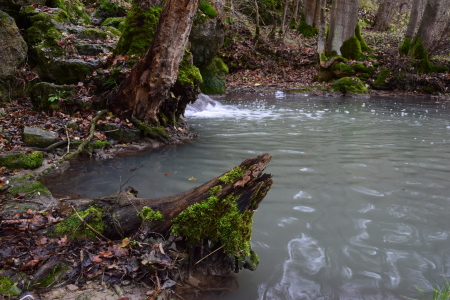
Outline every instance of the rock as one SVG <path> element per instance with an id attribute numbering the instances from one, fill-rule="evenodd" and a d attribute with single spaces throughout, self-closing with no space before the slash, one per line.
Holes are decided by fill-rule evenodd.
<path id="1" fill-rule="evenodd" d="M 10 152 L 0 153 L 0 165 L 8 168 L 9 169 L 33 169 L 38 167 L 42 165 L 43 159 L 43 153 L 39 151 L 34 151 L 29 154 L 18 152 Z"/>
<path id="2" fill-rule="evenodd" d="M 139 140 L 141 135 L 141 130 L 137 129 L 132 129 L 121 126 L 115 123 L 108 123 L 99 125 L 98 126 L 99 129 L 105 132 L 105 135 L 109 138 L 127 143 Z"/>
<path id="3" fill-rule="evenodd" d="M 58 136 L 56 133 L 38 128 L 39 127 L 35 127 L 25 126 L 23 132 L 23 140 L 26 145 L 29 146 L 45 148 L 57 142 L 58 138 Z"/>
<path id="4" fill-rule="evenodd" d="M 46 0 L 4 0 L 0 1 L 0 9 L 9 14 L 13 17 L 17 17 L 22 6 L 28 6 L 34 4 L 41 5 L 45 5 Z"/>
<path id="5" fill-rule="evenodd" d="M 21 35 L 18 28 L 15 23 L 14 19 L 4 12 L 0 10 L 0 59 L 1 63 L 0 74 L 0 81 L 10 78 L 14 75 L 17 67 L 18 66 L 23 63 L 26 57 L 28 47 Z"/>
<path id="6" fill-rule="evenodd" d="M 362 81 L 359 78 L 355 77 L 343 77 L 333 82 L 331 86 L 333 90 L 341 92 L 345 94 L 368 94 L 369 92 Z"/>
<path id="7" fill-rule="evenodd" d="M 52 106 L 58 105 L 58 98 L 63 99 L 70 97 L 75 96 L 77 92 L 74 86 L 61 85 L 57 85 L 50 83 L 43 82 L 35 85 L 32 90 L 30 94 L 34 109 L 47 110 L 51 110 Z"/>
<path id="8" fill-rule="evenodd" d="M 66 289 L 72 292 L 77 291 L 79 289 L 78 286 L 77 286 L 73 284 L 68 284 L 70 285 L 67 285 Z"/>
<path id="9" fill-rule="evenodd" d="M 209 64 L 205 66 L 200 68 L 201 76 L 202 74 L 203 81 L 200 85 L 200 88 L 203 93 L 210 94 L 221 94 L 225 92 L 226 84 L 226 76 L 228 72 L 228 68 L 222 60 L 218 57 L 214 57 Z"/>

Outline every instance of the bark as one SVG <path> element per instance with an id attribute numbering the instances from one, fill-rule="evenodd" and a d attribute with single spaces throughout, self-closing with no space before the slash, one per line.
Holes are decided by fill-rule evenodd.
<path id="1" fill-rule="evenodd" d="M 330 28 L 326 46 L 326 52 L 336 51 L 339 56 L 341 53 L 340 48 L 344 41 L 355 35 L 355 30 L 358 19 L 358 12 L 359 0 L 344 0 L 340 1 L 333 1 L 332 5 L 330 23 Z"/>
<path id="2" fill-rule="evenodd" d="M 321 60 L 321 56 L 325 51 L 325 43 L 326 23 L 325 15 L 326 9 L 326 0 L 320 0 L 320 4 L 319 5 L 320 9 L 320 13 L 319 15 L 320 19 L 319 26 L 319 31 L 318 42 L 317 51 L 319 55 L 319 61 L 322 62 Z"/>
<path id="3" fill-rule="evenodd" d="M 283 34 L 283 38 L 284 38 L 286 30 L 286 22 L 287 12 L 290 4 L 290 0 L 285 0 L 284 3 L 284 5 L 282 17 L 281 29 Z"/>
<path id="4" fill-rule="evenodd" d="M 316 4 L 315 8 L 314 17 L 313 27 L 317 29 L 319 28 L 320 24 L 320 20 L 321 0 L 316 0 Z"/>
<path id="5" fill-rule="evenodd" d="M 225 184 L 217 177 L 202 185 L 182 193 L 171 196 L 153 199 L 139 198 L 135 198 L 128 193 L 123 191 L 103 198 L 95 199 L 92 204 L 101 207 L 107 208 L 109 212 L 105 218 L 106 230 L 102 233 L 107 237 L 113 239 L 130 236 L 140 228 L 142 221 L 137 214 L 145 206 L 160 211 L 164 217 L 164 221 L 156 222 L 152 227 L 152 231 L 164 234 L 166 234 L 172 225 L 172 220 L 193 204 L 202 202 L 211 196 L 211 188 L 221 185 L 223 190 L 216 196 L 220 199 L 226 199 L 230 194 L 241 195 L 235 200 L 241 214 L 248 210 L 255 211 L 269 190 L 273 182 L 270 174 L 264 174 L 262 173 L 272 158 L 270 154 L 264 154 L 252 159 L 247 159 L 238 166 L 242 169 L 248 169 L 242 178 L 237 178 L 234 182 Z M 117 219 L 113 216 L 121 216 Z"/>
<path id="6" fill-rule="evenodd" d="M 440 0 L 428 0 L 426 4 L 422 19 L 415 39 L 420 38 L 425 51 L 428 51 L 433 41 L 433 36 L 432 34 L 435 27 L 440 6 L 441 2 Z"/>
<path id="7" fill-rule="evenodd" d="M 419 21 L 420 8 L 421 6 L 422 0 L 413 0 L 412 5 L 409 22 L 405 33 L 405 38 L 410 39 L 413 37 Z"/>
<path id="8" fill-rule="evenodd" d="M 293 18 L 296 25 L 298 21 L 298 12 L 300 1 L 301 0 L 296 0 L 295 2 L 295 6 L 293 14 Z"/>
<path id="9" fill-rule="evenodd" d="M 305 0 L 304 5 L 303 13 L 305 20 L 306 23 L 311 26 L 314 26 L 315 22 L 316 12 L 316 6 L 318 1 L 316 0 Z"/>
<path id="10" fill-rule="evenodd" d="M 160 15 L 160 19 L 151 47 L 144 56 L 136 65 L 130 74 L 119 87 L 118 91 L 113 94 L 109 101 L 109 108 L 116 114 L 130 120 L 134 117 L 145 122 L 151 121 L 156 125 L 160 125 L 157 116 L 161 111 L 161 107 L 164 106 L 165 102 L 170 101 L 170 90 L 174 85 L 177 78 L 179 65 L 183 57 L 194 18 L 198 5 L 198 0 L 167 0 L 164 8 Z M 169 105 L 170 111 L 163 112 L 170 117 L 176 113 L 177 106 Z M 172 102 L 177 100 L 173 98 Z"/>
<path id="11" fill-rule="evenodd" d="M 389 29 L 391 19 L 392 19 L 393 10 L 394 10 L 397 4 L 396 1 L 390 0 L 384 0 L 380 5 L 377 12 L 375 20 L 374 29 L 377 31 L 385 31 Z"/>
<path id="12" fill-rule="evenodd" d="M 260 21 L 258 1 L 256 0 L 254 0 L 255 14 L 255 40 L 258 40 L 260 35 Z"/>

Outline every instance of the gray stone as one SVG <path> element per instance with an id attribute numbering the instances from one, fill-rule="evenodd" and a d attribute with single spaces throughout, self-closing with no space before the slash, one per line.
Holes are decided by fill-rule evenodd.
<path id="1" fill-rule="evenodd" d="M 24 6 L 28 6 L 33 4 L 44 5 L 45 5 L 46 0 L 1 0 L 0 3 L 0 9 L 14 17 L 16 17 L 19 13 L 21 7 Z"/>
<path id="2" fill-rule="evenodd" d="M 58 104 L 51 101 L 51 97 L 55 96 L 64 99 L 76 95 L 77 91 L 74 86 L 62 85 L 57 85 L 50 83 L 43 82 L 35 85 L 31 91 L 30 95 L 35 109 L 45 110 L 49 110 L 52 104 Z"/>
<path id="3" fill-rule="evenodd" d="M 39 127 L 34 127 L 26 126 L 24 127 L 23 136 L 23 140 L 26 145 L 29 146 L 45 148 L 57 142 L 58 136 L 56 133 L 38 128 Z"/>
<path id="4" fill-rule="evenodd" d="M 66 289 L 72 292 L 77 291 L 79 289 L 78 286 L 77 286 L 73 284 L 68 284 L 70 285 L 67 285 Z"/>
<path id="5" fill-rule="evenodd" d="M 1 63 L 0 72 L 0 80 L 4 80 L 12 77 L 16 70 L 17 66 L 24 62 L 27 54 L 27 45 L 22 37 L 16 24 L 13 18 L 4 12 L 0 10 L 0 59 Z"/>

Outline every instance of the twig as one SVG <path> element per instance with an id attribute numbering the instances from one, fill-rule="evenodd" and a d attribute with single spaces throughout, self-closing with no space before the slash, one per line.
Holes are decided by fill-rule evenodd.
<path id="1" fill-rule="evenodd" d="M 218 248 L 209 254 L 202 258 L 194 264 L 194 266 L 201 262 L 201 261 L 205 259 L 219 250 L 223 248 L 223 246 L 222 246 Z"/>
<path id="2" fill-rule="evenodd" d="M 112 241 L 100 233 L 87 223 L 78 213 L 76 209 L 72 206 L 71 207 L 75 213 L 82 223 L 95 233 L 101 237 L 108 241 Z"/>
<path id="3" fill-rule="evenodd" d="M 67 129 L 67 125 L 63 126 L 65 127 L 65 131 L 67 139 L 67 152 L 65 153 L 69 153 L 70 151 L 70 141 L 69 134 Z"/>

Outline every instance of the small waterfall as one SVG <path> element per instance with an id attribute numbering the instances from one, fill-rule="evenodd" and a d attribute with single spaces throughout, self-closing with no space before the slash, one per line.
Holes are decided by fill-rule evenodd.
<path id="1" fill-rule="evenodd" d="M 188 104 L 185 111 L 185 116 L 188 117 L 192 116 L 196 113 L 204 111 L 213 109 L 213 108 L 221 106 L 222 105 L 218 102 L 214 100 L 207 95 L 203 94 L 199 94 L 198 99 L 192 104 Z"/>

